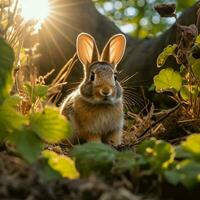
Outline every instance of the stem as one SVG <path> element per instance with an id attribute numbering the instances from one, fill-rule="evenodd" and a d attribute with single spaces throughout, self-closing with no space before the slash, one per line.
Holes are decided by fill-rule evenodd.
<path id="1" fill-rule="evenodd" d="M 154 127 L 159 123 L 168 117 L 179 108 L 181 104 L 179 104 L 173 108 L 165 115 L 151 125 L 140 135 L 140 137 L 143 141 L 144 138 L 143 137 L 148 131 Z"/>

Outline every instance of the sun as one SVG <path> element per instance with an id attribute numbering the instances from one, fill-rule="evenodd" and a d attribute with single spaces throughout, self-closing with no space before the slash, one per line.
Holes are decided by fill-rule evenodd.
<path id="1" fill-rule="evenodd" d="M 41 23 L 48 17 L 50 9 L 49 2 L 48 0 L 20 0 L 21 6 L 21 14 L 24 19 L 24 20 L 28 21 L 29 20 L 36 20 L 40 22 Z"/>

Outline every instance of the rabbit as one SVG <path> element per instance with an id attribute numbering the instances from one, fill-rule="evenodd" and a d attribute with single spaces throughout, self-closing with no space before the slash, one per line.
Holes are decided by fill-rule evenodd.
<path id="1" fill-rule="evenodd" d="M 123 57 L 126 45 L 126 37 L 122 34 L 117 34 L 110 38 L 110 39 L 105 46 L 101 55 L 100 55 L 94 38 L 90 35 L 86 33 L 82 33 L 78 35 L 76 43 L 77 55 L 84 68 L 84 76 L 83 80 L 75 91 L 74 91 L 62 102 L 60 109 L 60 113 L 68 118 L 71 122 L 75 137 L 81 138 L 87 141 L 105 142 L 111 145 L 116 146 L 120 144 L 122 140 L 122 136 L 124 120 L 123 101 L 123 90 L 117 79 L 116 72 L 117 74 L 116 67 Z"/>

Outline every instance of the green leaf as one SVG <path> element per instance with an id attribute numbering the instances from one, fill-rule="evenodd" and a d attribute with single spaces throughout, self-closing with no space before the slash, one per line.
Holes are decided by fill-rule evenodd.
<path id="1" fill-rule="evenodd" d="M 195 77 L 197 79 L 200 81 L 200 59 L 196 59 L 192 66 L 192 70 Z"/>
<path id="2" fill-rule="evenodd" d="M 175 157 L 179 159 L 191 159 L 192 157 L 190 153 L 185 150 L 182 146 L 176 146 L 175 149 L 176 154 L 175 152 L 176 156 Z"/>
<path id="3" fill-rule="evenodd" d="M 157 164 L 163 168 L 167 168 L 169 165 L 170 164 L 174 161 L 175 153 L 174 149 L 169 143 L 162 141 L 157 141 L 155 148 L 156 152 L 156 159 L 158 160 Z"/>
<path id="4" fill-rule="evenodd" d="M 19 96 L 15 95 L 16 96 L 8 96 L 4 101 L 2 105 L 2 106 L 7 108 L 10 107 L 17 108 L 20 103 L 21 99 Z"/>
<path id="5" fill-rule="evenodd" d="M 138 152 L 141 154 L 146 154 L 144 153 L 148 152 L 148 148 L 154 148 L 156 143 L 156 139 L 154 138 L 150 138 L 149 140 L 145 140 L 141 143 L 139 144 L 138 148 Z"/>
<path id="6" fill-rule="evenodd" d="M 199 91 L 198 86 L 194 85 L 195 86 L 192 86 L 188 87 L 190 86 L 185 86 L 181 87 L 180 94 L 183 100 L 187 101 L 191 98 L 195 100 L 197 97 L 198 99 Z"/>
<path id="7" fill-rule="evenodd" d="M 184 87 L 181 87 L 180 94 L 183 100 L 188 101 L 190 97 L 190 93 L 187 87 L 186 86 L 182 86 Z"/>
<path id="8" fill-rule="evenodd" d="M 183 160 L 178 164 L 175 171 L 179 173 L 181 178 L 181 182 L 185 187 L 189 188 L 193 188 L 200 184 L 199 173 L 200 175 L 200 166 L 199 162 L 198 162 L 191 160 Z"/>
<path id="9" fill-rule="evenodd" d="M 117 174 L 121 174 L 127 172 L 125 171 L 130 171 L 130 172 L 134 171 L 134 170 L 137 165 L 136 159 L 134 157 L 134 153 L 131 151 L 127 151 L 125 152 L 119 152 L 116 157 L 116 160 L 113 167 L 112 171 Z"/>
<path id="10" fill-rule="evenodd" d="M 188 61 L 190 65 L 193 65 L 196 61 L 197 59 L 194 58 L 192 54 L 191 52 L 188 58 Z M 193 46 L 193 48 L 194 48 L 194 47 Z"/>
<path id="11" fill-rule="evenodd" d="M 35 84 L 35 90 L 36 96 L 40 97 L 41 98 L 45 97 L 47 94 L 48 90 L 48 86 L 46 85 L 37 84 L 36 86 Z"/>
<path id="12" fill-rule="evenodd" d="M 81 145 L 74 146 L 74 147 L 71 153 L 71 154 L 74 158 L 75 156 L 76 166 L 79 171 L 83 176 L 87 176 L 91 173 L 94 172 L 98 174 L 108 174 L 111 169 L 114 161 L 118 152 L 114 149 L 108 145 L 102 143 L 90 142 L 92 143 L 88 143 Z"/>
<path id="13" fill-rule="evenodd" d="M 186 68 L 183 64 L 180 66 L 180 73 L 183 74 Z"/>
<path id="14" fill-rule="evenodd" d="M 181 88 L 182 84 L 182 79 L 180 73 L 175 71 L 171 68 L 169 68 L 161 70 L 159 74 L 154 77 L 154 83 L 156 87 L 156 91 L 158 92 L 169 91 L 174 91 L 174 89 L 177 93 Z"/>
<path id="15" fill-rule="evenodd" d="M 143 141 L 139 146 L 139 153 L 141 154 L 139 162 L 141 164 L 145 165 L 148 164 L 150 165 L 152 170 L 158 172 L 164 170 L 162 169 L 167 169 L 170 164 L 174 161 L 175 153 L 174 148 L 168 143 L 161 140 L 155 140 L 153 137 L 152 139 Z M 142 163 L 141 162 L 142 159 Z"/>
<path id="16" fill-rule="evenodd" d="M 6 96 L 8 96 L 10 90 L 12 85 L 12 69 L 14 61 L 14 52 L 12 48 L 6 42 L 1 36 L 0 38 L 0 78 L 0 103 L 4 100 Z"/>
<path id="17" fill-rule="evenodd" d="M 148 92 L 152 92 L 155 91 L 155 85 L 154 84 L 150 84 L 152 85 L 148 88 Z"/>
<path id="18" fill-rule="evenodd" d="M 52 168 L 50 166 L 48 163 L 48 159 L 44 158 L 45 159 L 40 159 L 38 163 L 37 164 L 37 170 L 41 178 L 45 181 L 50 181 L 60 179 L 62 177 L 60 173 Z"/>
<path id="19" fill-rule="evenodd" d="M 43 157 L 48 159 L 48 163 L 51 168 L 56 171 L 60 173 L 62 176 L 63 177 L 71 179 L 75 179 L 79 178 L 79 173 L 76 168 L 75 166 L 75 162 L 70 158 L 66 156 L 62 155 L 60 155 L 52 151 L 48 150 L 44 150 L 42 153 Z"/>
<path id="20" fill-rule="evenodd" d="M 33 86 L 32 87 L 31 83 L 28 82 L 24 84 L 24 87 L 27 94 L 30 98 L 33 103 L 38 99 L 36 98 L 45 98 L 47 94 L 48 90 L 48 86 L 47 85 L 37 84 Z"/>
<path id="21" fill-rule="evenodd" d="M 39 157 L 40 154 L 44 147 L 44 145 L 40 138 L 34 133 L 30 131 L 26 130 L 21 131 L 15 132 L 9 135 L 9 141 L 15 145 L 17 150 L 25 160 L 31 163 L 35 162 Z"/>
<path id="22" fill-rule="evenodd" d="M 27 124 L 27 119 L 20 113 L 16 110 L 16 108 L 20 100 L 20 98 L 16 96 L 10 96 L 9 98 L 8 96 L 0 107 L 0 143 L 7 135 L 8 137 L 8 133 L 13 132 L 13 131 L 22 129 L 23 125 Z"/>
<path id="23" fill-rule="evenodd" d="M 39 112 L 35 113 L 31 116 L 31 130 L 33 130 L 40 138 L 49 143 L 56 143 L 61 141 L 62 140 L 67 138 L 70 134 L 71 130 L 69 122 L 67 121 L 65 117 L 60 114 L 58 109 L 51 107 L 46 107 L 43 112 Z"/>
<path id="24" fill-rule="evenodd" d="M 188 136 L 186 140 L 187 141 L 182 142 L 181 145 L 185 151 L 189 152 L 193 157 L 199 160 L 200 160 L 200 134 L 193 134 L 189 136 Z"/>
<path id="25" fill-rule="evenodd" d="M 165 48 L 164 49 L 162 53 L 158 56 L 157 61 L 157 66 L 158 68 L 162 67 L 165 63 L 167 59 L 170 55 L 173 55 L 175 50 L 177 47 L 177 45 L 175 44 L 173 45 L 169 45 Z"/>
<path id="26" fill-rule="evenodd" d="M 164 176 L 169 183 L 171 183 L 171 184 L 176 186 L 177 184 L 181 182 L 181 174 L 180 173 L 176 171 L 171 171 L 167 170 L 165 171 L 164 172 Z"/>
<path id="27" fill-rule="evenodd" d="M 181 146 L 177 146 L 176 149 L 176 158 L 178 158 L 178 160 L 182 159 L 186 159 L 181 161 L 177 161 L 172 169 L 164 171 L 164 175 L 167 181 L 173 185 L 177 185 L 178 183 L 182 183 L 185 187 L 190 188 L 188 189 L 193 188 L 200 184 L 200 163 L 192 159 L 192 155 L 194 159 L 195 158 L 199 158 L 200 146 L 199 140 L 200 138 L 196 136 L 200 136 L 200 135 L 195 134 L 197 135 L 193 135 L 189 136 L 185 142 L 182 142 Z"/>
<path id="28" fill-rule="evenodd" d="M 196 38 L 195 42 L 196 44 L 200 44 L 200 36 L 199 34 Z"/>

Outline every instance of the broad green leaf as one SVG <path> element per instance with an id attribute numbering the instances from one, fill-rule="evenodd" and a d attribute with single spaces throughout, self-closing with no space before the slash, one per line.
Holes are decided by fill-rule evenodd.
<path id="1" fill-rule="evenodd" d="M 200 184 L 199 173 L 200 175 L 200 166 L 199 162 L 198 162 L 191 160 L 183 160 L 178 164 L 175 171 L 179 173 L 181 178 L 181 182 L 185 187 L 189 188 L 193 188 Z"/>
<path id="2" fill-rule="evenodd" d="M 180 71 L 181 75 L 185 70 L 187 68 L 182 64 L 180 67 Z"/>
<path id="3" fill-rule="evenodd" d="M 162 53 L 158 56 L 157 61 L 157 66 L 158 68 L 162 67 L 165 63 L 167 59 L 170 55 L 173 55 L 175 50 L 177 47 L 177 45 L 175 44 L 173 45 L 169 45 L 165 48 L 164 49 Z"/>
<path id="4" fill-rule="evenodd" d="M 159 172 L 159 171 L 169 167 L 168 166 L 174 161 L 175 153 L 174 148 L 168 143 L 161 140 L 155 140 L 154 138 L 152 139 L 143 141 L 139 146 L 139 151 L 141 155 L 140 158 L 139 162 L 142 164 L 149 164 L 150 165 L 152 170 L 155 170 Z M 141 162 L 141 158 L 142 159 L 142 163 Z"/>
<path id="5" fill-rule="evenodd" d="M 17 108 L 17 106 L 19 106 L 21 99 L 20 97 L 16 95 L 17 96 L 8 96 L 4 101 L 2 105 L 2 107 L 6 107 L 6 108 L 10 107 Z"/>
<path id="6" fill-rule="evenodd" d="M 178 159 L 191 159 L 192 158 L 191 154 L 187 151 L 181 146 L 179 145 L 180 146 L 176 146 L 175 149 L 175 155 L 176 153 L 175 157 Z"/>
<path id="7" fill-rule="evenodd" d="M 186 140 L 187 141 L 182 142 L 181 146 L 194 157 L 198 159 L 199 161 L 200 159 L 200 134 L 193 134 L 189 136 L 188 136 Z"/>
<path id="8" fill-rule="evenodd" d="M 192 65 L 196 62 L 197 58 L 196 60 L 192 55 L 192 54 L 191 52 L 188 58 L 188 61 L 190 65 Z"/>
<path id="9" fill-rule="evenodd" d="M 177 183 L 182 183 L 185 187 L 190 188 L 197 187 L 195 186 L 200 185 L 200 177 L 199 179 L 200 171 L 200 163 L 191 159 L 191 153 L 190 155 L 187 151 L 186 152 L 182 146 L 178 146 L 176 149 L 176 154 L 177 152 L 176 158 L 180 159 L 187 158 L 187 159 L 180 161 L 176 162 L 175 167 L 169 170 L 164 171 L 164 175 L 167 181 L 172 184 L 175 185 L 179 184 Z"/>
<path id="10" fill-rule="evenodd" d="M 46 85 L 37 84 L 36 86 L 35 84 L 35 90 L 36 96 L 41 97 L 39 98 L 44 98 L 47 94 L 48 90 L 48 86 Z"/>
<path id="11" fill-rule="evenodd" d="M 22 130 L 24 131 L 17 131 L 11 134 L 10 133 L 9 139 L 15 146 L 16 144 L 16 150 L 20 153 L 22 157 L 30 163 L 32 163 L 36 161 L 39 158 L 40 154 L 44 147 L 44 145 L 40 138 L 34 133 L 30 131 L 26 130 Z"/>
<path id="12" fill-rule="evenodd" d="M 60 179 L 62 177 L 60 173 L 57 171 L 51 168 L 51 167 L 48 163 L 48 158 L 43 158 L 45 159 L 40 159 L 38 163 L 37 164 L 37 170 L 41 178 L 45 181 L 50 181 Z"/>
<path id="13" fill-rule="evenodd" d="M 138 151 L 140 154 L 144 154 L 149 151 L 148 150 L 150 147 L 151 149 L 155 147 L 156 141 L 156 139 L 154 138 L 150 138 L 149 140 L 145 140 L 141 143 L 139 144 Z"/>
<path id="14" fill-rule="evenodd" d="M 192 66 L 192 70 L 195 77 L 197 79 L 200 81 L 200 59 L 196 59 Z"/>
<path id="15" fill-rule="evenodd" d="M 182 86 L 180 92 L 180 94 L 183 100 L 187 101 L 191 98 L 194 99 L 198 98 L 199 92 L 198 86 L 190 86 L 192 87 L 186 86 Z"/>
<path id="16" fill-rule="evenodd" d="M 182 84 L 182 80 L 181 76 L 179 72 L 175 71 L 171 68 L 169 68 L 161 70 L 159 74 L 154 77 L 154 83 L 156 87 L 156 91 L 158 92 L 169 91 L 173 91 L 175 90 L 176 92 L 180 91 Z"/>
<path id="17" fill-rule="evenodd" d="M 135 158 L 134 157 L 134 153 L 131 151 L 126 151 L 124 152 L 119 152 L 116 157 L 116 160 L 112 169 L 113 172 L 117 174 L 121 174 L 127 171 L 131 171 L 130 172 L 134 171 L 134 169 L 137 165 L 137 162 Z"/>
<path id="18" fill-rule="evenodd" d="M 179 182 L 180 184 L 181 180 L 181 174 L 175 170 L 173 171 L 166 170 L 165 172 L 164 170 L 164 176 L 168 182 L 172 184 L 173 185 L 178 185 Z"/>
<path id="19" fill-rule="evenodd" d="M 45 98 L 47 94 L 48 90 L 48 86 L 47 85 L 37 84 L 33 86 L 28 82 L 29 83 L 24 84 L 24 87 L 26 92 L 30 98 L 32 102 L 34 102 L 38 99 L 36 98 Z"/>
<path id="20" fill-rule="evenodd" d="M 93 142 L 80 145 L 74 146 L 73 151 L 72 149 L 71 155 L 75 158 L 76 164 L 76 166 L 79 171 L 83 176 L 87 176 L 91 173 L 94 172 L 98 174 L 108 174 L 111 169 L 114 161 L 118 152 L 114 149 L 108 145 L 102 143 Z"/>
<path id="21" fill-rule="evenodd" d="M 156 152 L 156 158 L 158 161 L 158 165 L 162 167 L 163 168 L 167 168 L 169 165 L 170 164 L 174 161 L 175 153 L 174 149 L 169 143 L 162 141 L 157 141 L 155 148 Z"/>
<path id="22" fill-rule="evenodd" d="M 180 94 L 183 100 L 188 101 L 190 97 L 190 93 L 187 87 L 186 86 L 182 86 L 184 87 L 181 87 Z"/>
<path id="23" fill-rule="evenodd" d="M 200 44 L 200 36 L 199 34 L 196 38 L 195 42 L 196 44 Z"/>
<path id="24" fill-rule="evenodd" d="M 9 46 L 1 36 L 0 39 L 0 103 L 4 100 L 6 96 L 8 96 L 10 90 L 12 85 L 12 69 L 14 61 L 14 53 L 13 49 Z"/>
<path id="25" fill-rule="evenodd" d="M 62 176 L 63 177 L 71 179 L 75 179 L 79 178 L 79 173 L 76 168 L 75 166 L 75 162 L 70 158 L 66 156 L 62 155 L 60 155 L 52 151 L 48 150 L 44 150 L 42 153 L 43 157 L 48 159 L 49 166 L 53 169 L 61 174 Z"/>
<path id="26" fill-rule="evenodd" d="M 69 122 L 67 121 L 65 117 L 60 114 L 58 109 L 51 107 L 46 107 L 43 112 L 39 112 L 35 113 L 31 116 L 31 130 L 33 130 L 40 138 L 49 143 L 56 143 L 61 141 L 62 140 L 67 138 L 70 134 L 71 130 Z"/>
<path id="27" fill-rule="evenodd" d="M 15 96 L 10 96 L 9 98 L 8 96 L 0 107 L 0 143 L 7 135 L 8 137 L 8 133 L 13 132 L 13 131 L 22 129 L 23 125 L 27 124 L 27 119 L 20 113 L 16 110 L 17 104 L 18 104 L 20 100 L 19 97 Z"/>

